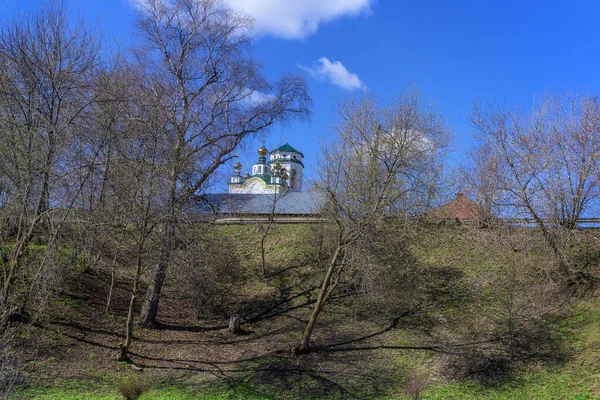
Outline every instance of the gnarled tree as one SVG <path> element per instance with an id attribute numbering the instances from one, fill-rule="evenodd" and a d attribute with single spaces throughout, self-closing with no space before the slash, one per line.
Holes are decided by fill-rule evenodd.
<path id="1" fill-rule="evenodd" d="M 310 350 L 310 339 L 319 315 L 339 284 L 343 272 L 351 265 L 357 268 L 368 268 L 363 251 L 372 240 L 379 240 L 380 227 L 385 224 L 387 218 L 410 217 L 419 215 L 426 211 L 439 183 L 435 178 L 442 164 L 444 151 L 449 144 L 450 132 L 444 119 L 434 108 L 426 105 L 421 94 L 415 89 L 401 95 L 390 106 L 380 106 L 372 96 L 343 102 L 338 107 L 338 121 L 331 129 L 333 136 L 331 142 L 323 143 L 318 188 L 327 196 L 328 202 L 325 213 L 333 224 L 333 243 L 318 297 L 305 329 L 299 351 L 304 352 Z"/>
<path id="2" fill-rule="evenodd" d="M 161 293 L 174 248 L 178 221 L 183 206 L 190 201 L 191 197 L 201 191 L 217 168 L 232 158 L 232 153 L 244 138 L 265 130 L 276 122 L 295 117 L 307 117 L 310 102 L 303 77 L 289 74 L 274 84 L 268 83 L 260 73 L 259 65 L 252 59 L 252 41 L 249 35 L 250 21 L 245 17 L 234 13 L 216 0 L 147 0 L 138 2 L 138 29 L 141 39 L 138 60 L 147 77 L 144 88 L 149 98 L 165 122 L 163 135 L 168 145 L 168 184 L 164 191 L 165 211 L 160 254 L 142 313 L 142 325 L 149 327 L 155 323 Z"/>

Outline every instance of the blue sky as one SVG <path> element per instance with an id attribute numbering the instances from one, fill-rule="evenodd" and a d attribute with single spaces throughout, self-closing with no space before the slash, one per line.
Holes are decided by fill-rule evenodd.
<path id="1" fill-rule="evenodd" d="M 276 127 L 266 137 L 266 147 L 273 148 L 288 141 L 306 155 L 307 174 L 312 175 L 318 153 L 318 139 L 324 135 L 334 119 L 336 101 L 368 89 L 385 101 L 413 85 L 417 85 L 428 99 L 436 103 L 455 131 L 455 159 L 460 159 L 460 152 L 470 145 L 468 118 L 474 99 L 501 101 L 527 109 L 536 96 L 548 90 L 598 92 L 600 88 L 600 25 L 597 21 L 600 10 L 600 1 L 536 1 L 410 0 L 224 0 L 234 7 L 243 9 L 256 19 L 256 57 L 263 62 L 265 76 L 275 80 L 285 71 L 305 74 L 314 103 L 311 121 Z M 78 0 L 71 3 L 91 21 L 98 20 L 105 35 L 126 42 L 131 35 L 134 17 L 131 0 Z M 0 0 L 0 14 L 2 21 L 11 15 L 16 7 L 26 10 L 38 1 L 20 0 Z M 256 142 L 239 152 L 245 171 L 256 159 Z M 230 173 L 227 169 L 220 172 L 225 176 Z"/>

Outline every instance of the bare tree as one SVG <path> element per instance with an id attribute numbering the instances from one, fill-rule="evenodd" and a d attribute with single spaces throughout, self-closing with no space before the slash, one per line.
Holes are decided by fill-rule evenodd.
<path id="1" fill-rule="evenodd" d="M 597 203 L 600 198 L 600 182 L 595 175 L 598 159 L 598 143 L 600 139 L 600 104 L 595 96 L 582 96 L 568 95 L 564 97 L 549 94 L 542 102 L 535 118 L 536 126 L 547 131 L 544 152 L 549 155 L 551 168 L 548 175 L 545 197 L 549 214 L 556 224 L 566 229 L 575 229 L 579 220 L 587 212 L 600 210 Z"/>
<path id="2" fill-rule="evenodd" d="M 269 199 L 272 203 L 266 225 L 262 225 L 259 221 L 258 224 L 262 232 L 260 244 L 261 254 L 261 271 L 263 277 L 267 277 L 267 273 L 266 250 L 265 248 L 267 239 L 275 221 L 275 216 L 277 208 L 277 204 L 280 199 L 290 192 L 289 192 L 287 187 L 284 187 L 281 192 L 275 191 Z M 273 168 L 278 175 L 280 171 L 275 169 L 276 167 L 280 169 L 280 165 L 276 164 Z M 287 179 L 287 174 L 286 174 L 284 179 Z"/>
<path id="3" fill-rule="evenodd" d="M 131 281 L 131 292 L 125 327 L 124 341 L 119 344 L 118 361 L 129 361 L 129 349 L 133 342 L 133 325 L 143 271 L 155 255 L 156 228 L 160 223 L 159 211 L 164 203 L 161 198 L 161 190 L 166 182 L 165 166 L 167 149 L 163 134 L 164 121 L 161 114 L 156 114 L 156 108 L 147 106 L 152 103 L 143 89 L 143 76 L 138 68 L 122 58 L 117 57 L 105 68 L 100 69 L 94 76 L 94 91 L 96 100 L 84 115 L 90 131 L 81 134 L 72 145 L 72 164 L 76 166 L 73 181 L 82 182 L 84 187 L 77 199 L 77 206 L 84 210 L 79 219 L 77 228 L 88 233 L 74 239 L 74 244 L 87 252 L 88 257 L 96 259 L 99 267 L 105 264 L 110 268 L 111 281 L 106 308 L 108 312 L 117 271 Z"/>
<path id="4" fill-rule="evenodd" d="M 133 340 L 133 332 L 136 304 L 139 293 L 139 288 L 144 266 L 147 262 L 150 247 L 149 242 L 155 234 L 155 229 L 159 221 L 156 205 L 161 181 L 160 158 L 161 140 L 160 135 L 152 132 L 140 135 L 134 139 L 137 143 L 129 148 L 129 153 L 124 158 L 129 161 L 119 167 L 116 172 L 125 172 L 132 178 L 127 181 L 127 187 L 123 187 L 117 192 L 124 196 L 119 196 L 121 213 L 123 217 L 121 228 L 127 234 L 134 244 L 135 270 L 132 280 L 132 287 L 125 329 L 125 340 L 119 347 L 119 352 L 117 357 L 118 361 L 129 361 L 128 352 Z M 121 174 L 118 181 L 123 181 L 123 175 Z"/>
<path id="5" fill-rule="evenodd" d="M 217 168 L 232 158 L 232 153 L 247 136 L 263 131 L 276 122 L 290 118 L 307 116 L 309 101 L 303 77 L 288 74 L 275 84 L 268 84 L 260 74 L 259 66 L 252 58 L 251 49 L 252 41 L 248 34 L 250 21 L 212 0 L 149 0 L 138 3 L 138 26 L 144 49 L 137 54 L 138 60 L 145 71 L 147 82 L 144 89 L 165 121 L 163 135 L 169 147 L 168 184 L 165 191 L 165 214 L 161 240 L 161 250 L 142 314 L 142 325 L 152 327 L 155 323 L 161 292 L 172 257 L 180 211 L 193 195 L 200 191 Z"/>
<path id="6" fill-rule="evenodd" d="M 567 276 L 571 275 L 573 267 L 562 250 L 556 234 L 556 228 L 575 229 L 580 218 L 597 207 L 600 199 L 600 185 L 596 174 L 600 128 L 600 113 L 597 98 L 589 96 L 572 96 L 562 97 L 547 95 L 536 104 L 530 114 L 500 106 L 476 104 L 471 119 L 478 147 L 471 159 L 472 176 L 477 178 L 475 184 L 479 192 L 484 194 L 486 200 L 505 216 L 531 219 L 536 224 L 559 261 L 561 272 Z"/>
<path id="7" fill-rule="evenodd" d="M 424 200 L 431 198 L 431 193 L 436 183 L 431 172 L 441 166 L 442 154 L 449 143 L 450 133 L 445 121 L 434 108 L 425 105 L 421 94 L 415 89 L 399 96 L 392 105 L 385 107 L 378 105 L 374 98 L 368 97 L 341 103 L 338 107 L 339 120 L 332 129 L 333 141 L 322 144 L 319 189 L 327 195 L 329 202 L 326 213 L 335 226 L 334 233 L 335 238 L 318 297 L 305 329 L 299 351 L 309 351 L 311 336 L 318 318 L 327 302 L 335 291 L 344 270 L 352 263 L 359 268 L 367 266 L 359 243 L 377 238 L 378 226 L 386 224 L 386 218 L 416 216 L 429 206 Z"/>
<path id="8" fill-rule="evenodd" d="M 15 284 L 19 279 L 17 275 L 24 270 L 19 266 L 34 236 L 46 233 L 45 239 L 51 243 L 62 223 L 53 225 L 49 215 L 50 206 L 71 206 L 75 200 L 71 195 L 65 196 L 61 188 L 69 177 L 66 149 L 75 134 L 82 114 L 94 99 L 90 94 L 91 75 L 99 63 L 99 42 L 93 30 L 86 27 L 83 20 L 72 22 L 67 15 L 67 10 L 63 3 L 56 1 L 38 10 L 29 18 L 15 18 L 2 27 L 0 33 L 0 127 L 3 139 L 0 158 L 0 172 L 5 183 L 5 200 L 2 204 L 4 224 L 3 230 L 13 233 L 11 251 L 3 265 L 3 284 L 0 300 L 4 308 L 15 296 Z M 27 303 L 32 287 L 43 282 L 43 268 L 52 264 L 47 261 L 53 255 L 48 252 L 36 269 L 28 284 L 30 289 L 25 289 L 21 309 Z"/>

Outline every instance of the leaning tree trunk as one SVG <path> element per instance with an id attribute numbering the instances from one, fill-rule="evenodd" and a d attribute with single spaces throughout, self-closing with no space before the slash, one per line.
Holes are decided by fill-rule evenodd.
<path id="1" fill-rule="evenodd" d="M 319 316 L 324 307 L 325 303 L 329 296 L 329 291 L 331 283 L 331 279 L 337 265 L 342 249 L 342 245 L 340 241 L 329 263 L 329 266 L 322 284 L 315 307 L 314 307 L 304 332 L 299 351 L 302 352 L 306 352 L 310 351 L 310 340 L 314 327 Z"/>
<path id="2" fill-rule="evenodd" d="M 135 303 L 137 298 L 139 285 L 142 269 L 142 259 L 141 255 L 142 251 L 143 243 L 138 246 L 138 253 L 136 259 L 136 272 L 134 277 L 132 291 L 128 311 L 128 315 L 126 323 L 126 330 L 125 341 L 119 345 L 119 352 L 117 356 L 117 360 L 120 361 L 130 362 L 128 354 L 129 347 L 131 346 L 133 337 L 133 331 L 135 307 Z"/>
<path id="3" fill-rule="evenodd" d="M 167 271 L 170 261 L 175 232 L 175 226 L 176 222 L 170 218 L 166 223 L 165 230 L 161 239 L 161 250 L 153 278 L 148 289 L 148 292 L 142 313 L 140 325 L 146 328 L 154 328 L 156 325 L 156 319 L 158 311 L 159 302 Z"/>
<path id="4" fill-rule="evenodd" d="M 147 328 L 155 328 L 159 302 L 167 271 L 170 264 L 177 223 L 176 213 L 177 213 L 176 199 L 177 169 L 175 162 L 172 166 L 170 174 L 170 181 L 168 197 L 168 217 L 165 223 L 163 234 L 161 236 L 161 248 L 158 261 L 153 278 L 150 284 L 141 317 L 141 326 Z M 176 149 L 176 160 L 178 159 L 179 151 L 180 150 Z"/>
<path id="5" fill-rule="evenodd" d="M 538 215 L 531 206 L 528 205 L 528 209 L 539 227 L 546 242 L 550 247 L 557 259 L 558 259 L 560 271 L 559 272 L 565 277 L 570 278 L 573 274 L 573 270 L 571 264 L 568 259 L 564 253 L 560 248 L 556 238 L 556 235 L 548 229 L 544 222 Z"/>

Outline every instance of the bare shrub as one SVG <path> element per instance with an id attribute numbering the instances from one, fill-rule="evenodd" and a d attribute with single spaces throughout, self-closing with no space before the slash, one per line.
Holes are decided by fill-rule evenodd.
<path id="1" fill-rule="evenodd" d="M 219 231 L 219 227 L 199 224 L 185 227 L 181 247 L 176 253 L 177 287 L 183 287 L 187 293 L 191 293 L 195 306 L 195 316 L 198 318 L 207 313 L 215 313 L 225 316 L 239 312 L 243 304 L 243 295 L 240 291 L 245 275 L 236 252 L 228 237 Z"/>
<path id="2" fill-rule="evenodd" d="M 20 360 L 19 359 L 15 350 L 10 345 L 10 340 L 11 336 L 10 332 L 6 332 L 0 342 L 0 398 L 9 398 L 20 376 L 18 366 Z"/>
<path id="3" fill-rule="evenodd" d="M 438 363 L 438 368 L 442 374 L 452 379 L 474 379 L 498 379 L 504 377 L 509 374 L 512 368 L 508 359 L 474 348 L 470 348 L 459 352 L 450 353 L 443 356 Z"/>
<path id="4" fill-rule="evenodd" d="M 427 285 L 429 272 L 425 266 L 413 255 L 410 249 L 410 244 L 413 239 L 409 233 L 411 229 L 416 228 L 403 222 L 389 221 L 371 227 L 371 231 L 361 237 L 353 248 L 347 250 L 348 271 L 340 285 L 347 292 L 359 295 L 352 297 L 357 311 L 364 316 L 393 318 L 414 308 L 423 301 L 426 294 L 424 289 Z"/>
<path id="5" fill-rule="evenodd" d="M 501 339 L 493 334 L 493 323 L 489 315 L 478 310 L 448 323 L 443 331 L 437 333 L 437 341 L 442 343 L 442 354 L 437 361 L 437 369 L 442 375 L 450 379 L 497 379 L 505 376 L 510 372 L 512 367 L 500 343 Z"/>
<path id="6" fill-rule="evenodd" d="M 128 377 L 122 381 L 117 385 L 117 391 L 127 400 L 134 400 L 138 399 L 141 395 L 151 389 L 151 385 L 149 381 L 140 377 L 136 375 Z"/>
<path id="7" fill-rule="evenodd" d="M 461 306 L 461 310 L 436 333 L 445 353 L 438 362 L 438 368 L 442 374 L 454 379 L 498 379 L 510 374 L 515 368 L 524 363 L 534 361 L 557 362 L 564 360 L 565 354 L 560 338 L 552 325 L 556 317 L 565 311 L 564 306 L 568 299 L 562 285 L 549 277 L 548 272 L 556 274 L 556 269 L 551 266 L 555 260 L 540 232 L 531 228 L 498 227 L 493 231 L 471 230 L 463 239 L 472 242 L 480 258 L 488 263 L 464 278 L 468 280 L 473 297 Z"/>
<path id="8" fill-rule="evenodd" d="M 422 393 L 426 387 L 427 383 L 427 380 L 425 376 L 417 372 L 413 372 L 409 377 L 406 386 L 406 391 L 409 396 L 414 400 L 420 399 Z"/>
<path id="9" fill-rule="evenodd" d="M 565 254 L 571 261 L 578 273 L 571 280 L 567 282 L 570 290 L 573 294 L 584 295 L 590 293 L 600 285 L 600 237 L 596 230 L 577 230 L 579 231 L 562 232 L 562 236 L 566 237 L 564 241 Z"/>
<path id="10" fill-rule="evenodd" d="M 444 375 L 452 379 L 476 379 L 493 380 L 500 379 L 512 373 L 514 369 L 525 362 L 538 361 L 557 362 L 563 360 L 565 355 L 560 343 L 548 322 L 531 312 L 522 312 L 511 316 L 503 315 L 501 319 L 481 321 L 477 324 L 466 324 L 462 330 L 452 332 L 450 341 L 444 345 L 444 353 L 438 361 L 438 370 Z M 509 313 L 509 307 L 503 311 Z"/>

